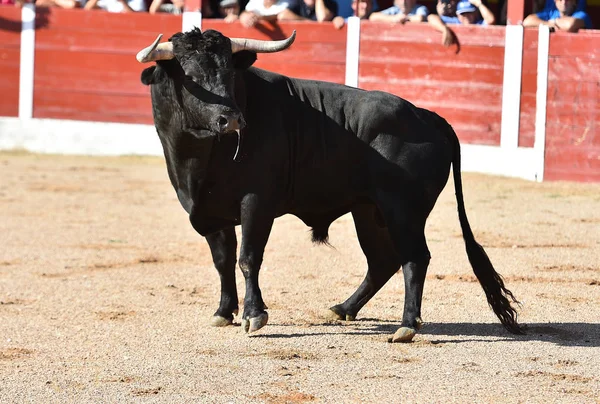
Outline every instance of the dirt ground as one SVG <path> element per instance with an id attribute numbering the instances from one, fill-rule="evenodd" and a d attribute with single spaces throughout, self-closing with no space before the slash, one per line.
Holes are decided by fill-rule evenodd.
<path id="1" fill-rule="evenodd" d="M 162 158 L 104 158 L 2 153 L 0 157 L 0 403 L 136 402 L 203 403 L 413 403 L 483 402 L 600 403 L 600 184 L 541 183 L 464 173 L 466 208 L 476 236 L 522 305 L 519 320 L 528 326 L 527 336 L 507 334 L 490 310 L 468 264 L 458 221 L 452 181 L 448 184 L 428 222 L 427 233 L 432 258 L 425 287 L 423 318 L 426 325 L 411 344 L 391 344 L 386 341 L 400 325 L 404 292 L 399 272 L 360 313 L 356 322 L 325 321 L 323 310 L 346 299 L 365 275 L 366 265 L 349 215 L 332 224 L 330 240 L 334 248 L 311 245 L 309 230 L 297 219 L 288 215 L 276 220 L 261 274 L 261 286 L 270 317 L 269 324 L 251 337 L 244 334 L 238 324 L 221 329 L 207 326 L 219 300 L 219 280 L 204 239 L 194 232 L 170 185 Z M 238 271 L 238 290 L 243 297 L 242 275 Z"/>

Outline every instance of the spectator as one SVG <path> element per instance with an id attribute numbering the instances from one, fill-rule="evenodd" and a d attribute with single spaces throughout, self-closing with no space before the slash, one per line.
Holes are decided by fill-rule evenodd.
<path id="1" fill-rule="evenodd" d="M 240 15 L 239 19 L 242 25 L 248 28 L 255 26 L 260 20 L 269 21 L 274 21 L 278 19 L 278 15 L 283 11 L 291 7 L 289 0 L 250 0 L 247 4 L 245 10 Z"/>
<path id="2" fill-rule="evenodd" d="M 589 15 L 584 10 L 577 10 L 577 4 L 576 0 L 555 0 L 555 9 L 547 7 L 540 12 L 527 16 L 523 22 L 523 26 L 528 27 L 536 27 L 542 25 L 546 25 L 554 29 L 570 32 L 576 32 L 580 29 L 584 28 L 591 29 L 592 25 Z"/>
<path id="3" fill-rule="evenodd" d="M 352 0 L 335 0 L 337 7 L 337 11 L 336 16 L 342 17 L 346 19 L 351 16 L 355 16 L 355 12 L 352 5 Z M 372 11 L 378 11 L 379 9 L 378 5 L 377 0 L 372 0 Z"/>
<path id="4" fill-rule="evenodd" d="M 84 8 L 87 10 L 100 9 L 115 13 L 123 13 L 134 12 L 147 11 L 146 6 L 144 0 L 88 0 L 85 4 Z"/>
<path id="5" fill-rule="evenodd" d="M 55 7 L 67 9 L 82 8 L 82 3 L 78 0 L 36 0 L 35 3 L 36 7 Z M 22 1 L 18 0 L 14 2 L 20 4 L 28 3 L 30 1 Z"/>
<path id="6" fill-rule="evenodd" d="M 463 0 L 457 3 L 456 14 L 460 24 L 467 25 L 493 25 L 495 22 L 495 15 L 479 0 Z"/>
<path id="7" fill-rule="evenodd" d="M 373 10 L 373 0 L 352 0 L 351 6 L 355 16 L 359 17 L 359 19 L 369 19 L 370 16 Z M 345 18 L 339 15 L 332 20 L 335 28 L 340 29 L 344 26 L 346 22 L 348 17 Z"/>
<path id="8" fill-rule="evenodd" d="M 326 21 L 331 21 L 337 13 L 337 3 L 333 0 L 300 0 L 299 4 L 296 6 L 286 10 L 279 14 L 278 19 L 281 20 L 309 20 L 321 22 Z"/>
<path id="9" fill-rule="evenodd" d="M 437 14 L 444 24 L 460 24 L 456 15 L 456 11 L 458 0 L 438 0 L 436 4 L 436 10 Z"/>
<path id="10" fill-rule="evenodd" d="M 222 0 L 219 4 L 219 13 L 227 23 L 231 23 L 239 20 L 240 8 L 238 0 Z"/>
<path id="11" fill-rule="evenodd" d="M 160 12 L 165 13 L 169 13 L 177 15 L 182 14 L 184 9 L 184 0 L 153 0 L 149 8 L 149 13 L 154 14 Z"/>
<path id="12" fill-rule="evenodd" d="M 425 6 L 417 4 L 415 0 L 395 0 L 393 6 L 379 12 L 374 12 L 370 15 L 369 20 L 374 21 L 379 21 L 403 24 L 407 22 L 421 22 L 426 21 L 429 11 Z"/>
<path id="13" fill-rule="evenodd" d="M 215 18 L 217 19 L 224 18 L 224 15 L 221 14 L 219 10 L 220 8 L 220 0 L 201 0 L 202 18 Z"/>
<path id="14" fill-rule="evenodd" d="M 447 47 L 451 46 L 453 44 L 457 45 L 457 54 L 459 51 L 459 42 L 455 34 L 446 24 L 446 22 L 451 22 L 455 20 L 454 24 L 459 22 L 456 16 L 456 12 L 457 0 L 438 0 L 436 4 L 436 10 L 437 14 L 432 13 L 427 16 L 427 21 L 430 26 L 436 30 L 442 33 L 442 44 Z"/>
<path id="15" fill-rule="evenodd" d="M 578 10 L 585 11 L 586 9 L 587 4 L 587 0 L 577 0 L 577 6 L 576 10 Z M 556 9 L 556 6 L 554 0 L 545 0 L 545 3 L 543 9 L 548 9 L 548 8 L 552 9 Z M 537 1 L 541 1 L 543 0 L 539 0 Z"/>

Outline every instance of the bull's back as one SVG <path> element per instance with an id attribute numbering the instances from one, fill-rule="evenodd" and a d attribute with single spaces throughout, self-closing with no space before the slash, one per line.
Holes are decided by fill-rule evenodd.
<path id="1" fill-rule="evenodd" d="M 296 190 L 308 193 L 310 201 L 320 196 L 325 199 L 335 195 L 366 194 L 375 186 L 397 185 L 401 182 L 428 184 L 427 194 L 439 193 L 447 181 L 452 155 L 452 149 L 446 121 L 433 112 L 419 108 L 407 101 L 389 93 L 363 90 L 333 83 L 289 78 L 281 75 L 254 69 L 257 78 L 269 87 L 271 91 L 262 91 L 261 99 L 274 113 L 281 114 L 281 120 L 292 154 Z M 393 184 L 376 183 L 388 181 Z"/>

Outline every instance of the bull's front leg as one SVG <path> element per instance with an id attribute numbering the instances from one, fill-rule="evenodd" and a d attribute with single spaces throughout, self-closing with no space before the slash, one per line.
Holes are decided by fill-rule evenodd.
<path id="1" fill-rule="evenodd" d="M 233 315 L 238 313 L 238 299 L 235 274 L 237 243 L 234 227 L 205 236 L 211 251 L 214 264 L 219 274 L 221 285 L 221 294 L 219 307 L 213 316 L 210 323 L 213 326 L 226 326 L 232 324 L 233 320 Z"/>
<path id="2" fill-rule="evenodd" d="M 273 210 L 262 202 L 257 195 L 252 194 L 245 197 L 242 202 L 241 209 L 242 238 L 239 262 L 240 268 L 245 278 L 246 289 L 244 303 L 244 307 L 241 324 L 245 332 L 249 333 L 258 330 L 267 324 L 268 316 L 259 285 L 259 272 L 263 259 L 264 251 L 274 220 Z"/>

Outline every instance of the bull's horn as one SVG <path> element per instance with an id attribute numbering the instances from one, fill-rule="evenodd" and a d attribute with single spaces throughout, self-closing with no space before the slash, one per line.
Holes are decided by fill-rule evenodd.
<path id="1" fill-rule="evenodd" d="M 140 51 L 136 56 L 136 59 L 141 63 L 145 63 L 158 60 L 168 60 L 174 58 L 173 50 L 173 46 L 172 42 L 168 42 L 159 44 L 160 39 L 162 38 L 162 34 L 159 34 L 155 41 L 149 46 Z"/>
<path id="2" fill-rule="evenodd" d="M 252 39 L 242 38 L 230 38 L 232 51 L 234 53 L 244 50 L 253 51 L 259 53 L 270 53 L 282 51 L 290 46 L 295 41 L 296 31 L 294 30 L 290 37 L 284 40 L 274 41 L 269 41 Z"/>

